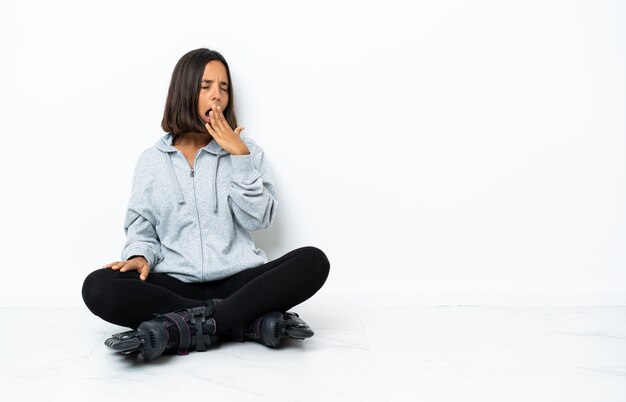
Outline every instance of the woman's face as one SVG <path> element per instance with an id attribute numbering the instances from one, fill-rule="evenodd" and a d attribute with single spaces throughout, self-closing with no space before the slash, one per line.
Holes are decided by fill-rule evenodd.
<path id="1" fill-rule="evenodd" d="M 207 63 L 205 67 L 202 79 L 198 103 L 198 112 L 204 122 L 209 124 L 210 120 L 208 113 L 214 105 L 221 107 L 223 114 L 229 100 L 228 90 L 229 82 L 226 67 L 219 61 L 214 60 Z"/>

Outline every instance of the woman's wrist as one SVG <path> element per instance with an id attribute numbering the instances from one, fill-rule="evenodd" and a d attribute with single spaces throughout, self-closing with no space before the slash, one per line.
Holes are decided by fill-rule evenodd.
<path id="1" fill-rule="evenodd" d="M 249 155 L 250 153 L 249 149 L 248 148 L 245 144 L 246 143 L 241 142 L 241 145 L 236 149 L 232 152 L 229 154 L 236 156 Z"/>

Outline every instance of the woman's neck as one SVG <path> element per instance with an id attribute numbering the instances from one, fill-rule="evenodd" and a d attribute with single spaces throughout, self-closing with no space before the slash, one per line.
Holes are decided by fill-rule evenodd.
<path id="1" fill-rule="evenodd" d="M 184 133 L 174 137 L 175 144 L 173 143 L 172 145 L 176 145 L 184 147 L 190 147 L 201 148 L 209 144 L 213 138 L 209 133 Z"/>

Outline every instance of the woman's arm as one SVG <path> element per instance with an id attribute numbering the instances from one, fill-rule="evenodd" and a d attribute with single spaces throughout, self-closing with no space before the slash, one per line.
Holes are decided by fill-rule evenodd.
<path id="1" fill-rule="evenodd" d="M 149 172 L 142 162 L 143 160 L 143 154 L 137 163 L 135 168 L 130 198 L 127 209 L 124 221 L 124 229 L 126 236 L 126 240 L 121 253 L 121 260 L 126 260 L 135 255 L 141 255 L 146 259 L 152 268 L 164 258 L 162 257 L 160 241 L 156 232 L 156 216 L 154 207 L 150 201 L 151 193 L 148 189 L 151 178 Z"/>
<path id="2" fill-rule="evenodd" d="M 257 146 L 253 146 L 249 155 L 231 155 L 232 179 L 229 189 L 228 201 L 233 214 L 242 227 L 251 231 L 263 229 L 270 227 L 275 219 L 277 207 L 276 191 L 263 150 Z"/>
<path id="3" fill-rule="evenodd" d="M 250 231 L 263 229 L 272 225 L 275 216 L 277 203 L 273 182 L 265 159 L 263 150 L 253 141 L 248 138 L 245 142 L 241 135 L 244 127 L 237 127 L 234 131 L 228 124 L 219 106 L 214 104 L 210 113 L 211 123 L 204 124 L 207 130 L 221 147 L 230 154 L 232 170 L 232 181 L 230 185 L 228 201 L 233 214 L 242 227 Z"/>
<path id="4" fill-rule="evenodd" d="M 126 240 L 121 253 L 121 260 L 126 260 L 130 259 L 134 256 L 142 256 L 147 260 L 150 267 L 154 267 L 159 262 L 163 260 L 160 244 L 154 226 L 146 219 L 134 211 L 129 209 L 126 216 L 124 227 L 126 235 Z"/>

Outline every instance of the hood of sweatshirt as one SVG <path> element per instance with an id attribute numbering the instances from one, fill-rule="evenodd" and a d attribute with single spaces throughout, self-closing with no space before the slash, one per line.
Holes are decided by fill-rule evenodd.
<path id="1" fill-rule="evenodd" d="M 173 133 L 168 133 L 159 139 L 156 143 L 156 148 L 162 152 L 164 164 L 166 164 L 170 182 L 173 189 L 177 195 L 177 204 L 184 204 L 185 200 L 179 182 L 175 173 L 172 160 L 173 154 L 180 152 L 179 150 L 172 145 Z M 213 214 L 217 213 L 217 173 L 221 157 L 225 155 L 230 155 L 214 140 L 213 140 L 204 147 L 200 148 L 201 151 L 209 152 L 217 157 L 217 162 L 215 166 L 215 170 L 212 172 L 213 190 Z"/>

